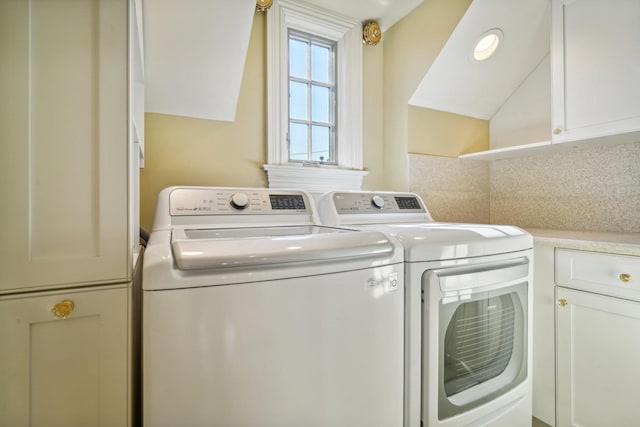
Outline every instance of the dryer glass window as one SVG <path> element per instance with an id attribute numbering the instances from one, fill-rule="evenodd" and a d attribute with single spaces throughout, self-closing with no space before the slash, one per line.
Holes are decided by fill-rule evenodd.
<path id="1" fill-rule="evenodd" d="M 439 364 L 439 418 L 444 419 L 462 413 L 496 398 L 524 381 L 527 374 L 527 342 L 526 338 L 527 324 L 526 312 L 527 302 L 527 282 L 485 292 L 480 292 L 463 295 L 458 299 L 444 298 L 439 303 L 439 341 L 440 345 Z"/>
<path id="2" fill-rule="evenodd" d="M 462 304 L 458 306 L 446 330 L 444 340 L 444 376 L 443 380 L 446 395 L 451 396 L 491 379 L 503 373 L 512 357 L 514 340 L 515 316 L 515 309 L 513 300 L 510 295 L 501 295 Z"/>

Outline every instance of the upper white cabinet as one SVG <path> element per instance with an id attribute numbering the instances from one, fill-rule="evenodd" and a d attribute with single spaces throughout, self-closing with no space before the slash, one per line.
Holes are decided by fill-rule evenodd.
<path id="1" fill-rule="evenodd" d="M 130 195 L 128 83 L 128 0 L 64 0 L 30 1 L 0 1 L 0 188 L 2 211 L 0 226 L 0 293 L 55 287 L 69 287 L 87 284 L 126 282 L 131 280 L 133 236 L 129 227 L 130 213 L 129 205 L 136 202 Z"/>
<path id="2" fill-rule="evenodd" d="M 640 24 L 640 2 L 632 0 L 552 0 L 552 143 L 598 139 L 608 139 L 623 142 L 640 141 Z"/>
<path id="3" fill-rule="evenodd" d="M 460 157 L 490 160 L 531 154 L 563 147 L 565 142 L 586 143 L 622 143 L 640 141 L 640 42 L 640 3 L 636 0 L 551 0 L 551 40 L 550 61 L 544 59 L 522 83 L 490 120 L 490 151 L 467 154 Z"/>

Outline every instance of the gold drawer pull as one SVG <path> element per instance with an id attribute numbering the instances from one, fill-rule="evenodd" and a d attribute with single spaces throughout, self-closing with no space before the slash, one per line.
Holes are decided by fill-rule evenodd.
<path id="1" fill-rule="evenodd" d="M 568 301 L 567 300 L 563 298 L 564 299 L 560 299 L 558 302 L 561 307 L 564 307 L 568 305 Z"/>
<path id="2" fill-rule="evenodd" d="M 73 301 L 69 300 L 63 300 L 61 303 L 55 304 L 51 310 L 51 312 L 55 317 L 65 319 L 73 310 L 75 306 Z"/>
<path id="3" fill-rule="evenodd" d="M 619 276 L 620 281 L 626 283 L 630 282 L 632 277 L 631 274 L 625 273 L 621 273 Z"/>

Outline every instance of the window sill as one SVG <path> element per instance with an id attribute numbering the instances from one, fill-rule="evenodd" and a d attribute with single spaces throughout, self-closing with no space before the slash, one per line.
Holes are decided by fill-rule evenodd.
<path id="1" fill-rule="evenodd" d="M 330 191 L 348 191 L 361 190 L 363 178 L 369 173 L 367 171 L 335 168 L 328 166 L 322 166 L 318 167 L 314 166 L 269 164 L 263 166 L 267 174 L 268 178 L 269 188 L 292 188 L 301 189 L 311 193 L 321 194 Z"/>

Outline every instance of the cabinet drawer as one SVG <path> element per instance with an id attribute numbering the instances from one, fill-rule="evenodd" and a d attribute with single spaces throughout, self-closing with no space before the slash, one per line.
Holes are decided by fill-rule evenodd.
<path id="1" fill-rule="evenodd" d="M 557 248 L 556 253 L 556 285 L 585 290 L 602 294 L 640 301 L 640 257 L 564 249 Z"/>

